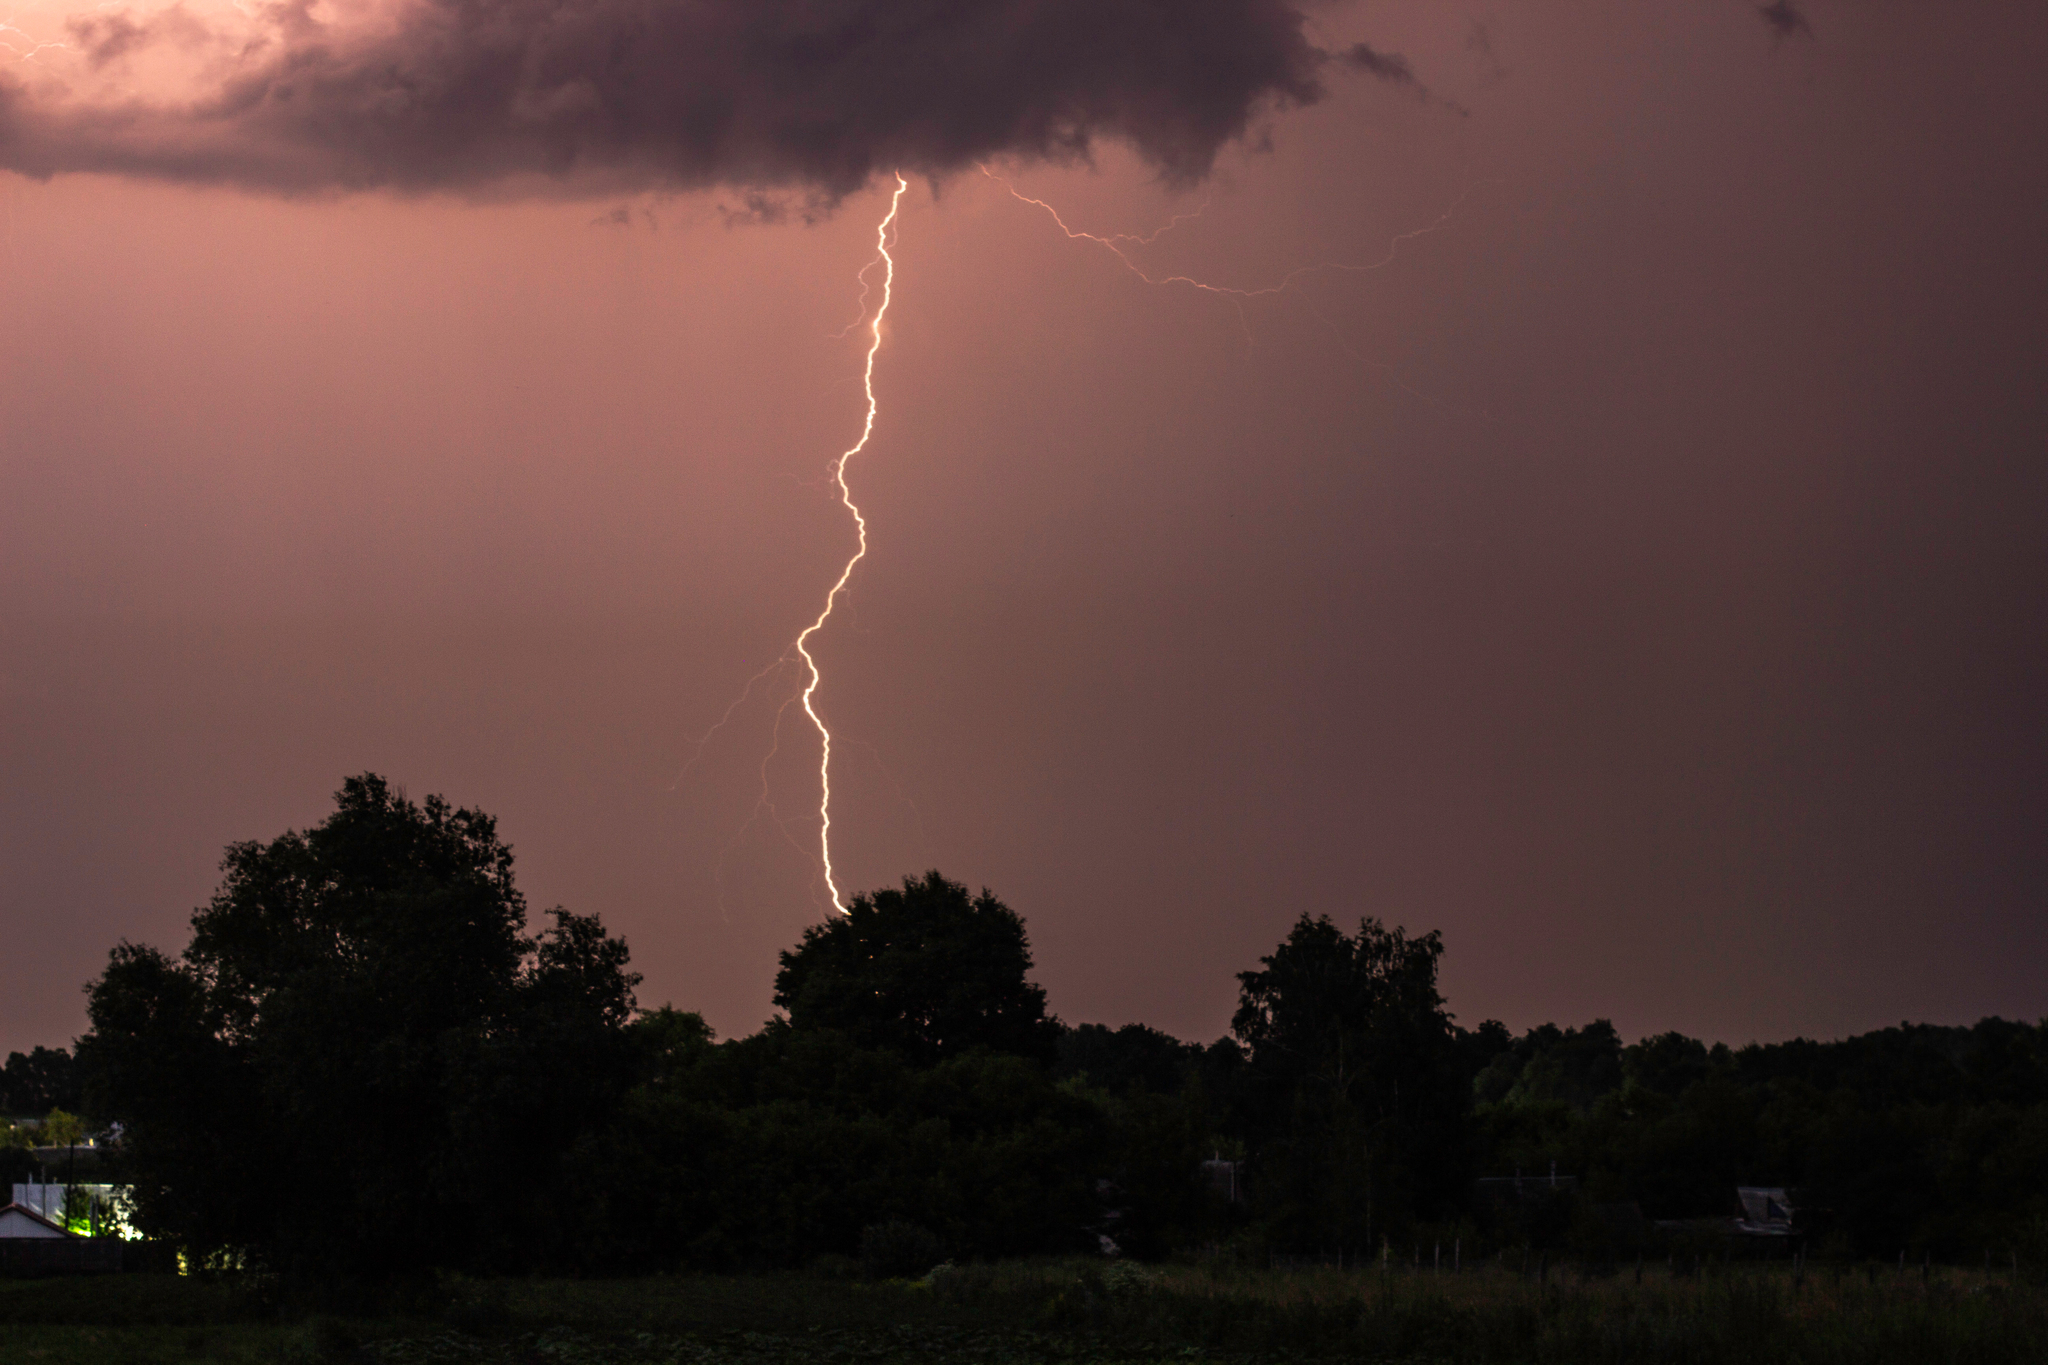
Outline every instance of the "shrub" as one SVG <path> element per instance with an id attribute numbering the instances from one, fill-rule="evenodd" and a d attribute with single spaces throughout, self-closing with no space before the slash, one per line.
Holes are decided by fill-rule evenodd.
<path id="1" fill-rule="evenodd" d="M 863 1273 L 871 1279 L 920 1277 L 944 1259 L 944 1250 L 938 1238 L 928 1230 L 915 1224 L 893 1220 L 864 1227 L 861 1235 L 860 1258 Z"/>

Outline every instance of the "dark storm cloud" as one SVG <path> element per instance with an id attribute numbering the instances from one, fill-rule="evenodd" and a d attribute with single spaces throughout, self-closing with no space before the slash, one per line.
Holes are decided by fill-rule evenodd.
<path id="1" fill-rule="evenodd" d="M 1323 53 L 1302 38 L 1300 12 L 1281 0 L 424 0 L 384 34 L 351 40 L 312 21 L 300 0 L 277 10 L 273 37 L 237 76 L 185 108 L 43 106 L 22 86 L 0 83 L 0 165 L 35 175 L 93 170 L 296 192 L 335 188 L 462 189 L 530 175 L 586 186 L 788 188 L 832 200 L 888 169 L 937 176 L 1000 155 L 1078 156 L 1100 137 L 1127 141 L 1172 180 L 1196 179 L 1262 109 L 1316 100 Z M 93 64 L 117 63 L 146 41 L 171 41 L 115 13 L 74 31 Z"/>
<path id="2" fill-rule="evenodd" d="M 1811 27 L 1801 10 L 1790 0 L 1773 0 L 1773 2 L 1759 7 L 1757 13 L 1779 38 L 1786 38 L 1802 35 L 1811 35 Z"/>
<path id="3" fill-rule="evenodd" d="M 1397 53 L 1383 53 L 1360 41 L 1342 55 L 1342 60 L 1348 67 L 1389 83 L 1420 89 L 1420 85 L 1407 58 Z"/>
<path id="4" fill-rule="evenodd" d="M 98 70 L 142 47 L 161 33 L 160 27 L 153 33 L 153 26 L 135 22 L 127 13 L 114 13 L 110 15 L 73 19 L 66 26 L 68 34 L 85 54 L 91 69 Z"/>
<path id="5" fill-rule="evenodd" d="M 1435 96 L 1417 77 L 1409 60 L 1401 54 L 1379 51 L 1363 41 L 1337 55 L 1337 59 L 1344 68 L 1360 73 L 1409 92 L 1425 103 L 1438 103 Z M 1442 103 L 1461 117 L 1468 113 L 1462 106 L 1449 102 Z"/>

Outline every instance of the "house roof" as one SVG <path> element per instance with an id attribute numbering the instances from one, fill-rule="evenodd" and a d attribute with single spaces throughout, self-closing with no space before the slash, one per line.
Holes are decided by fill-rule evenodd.
<path id="1" fill-rule="evenodd" d="M 18 1203 L 11 1203 L 0 1209 L 0 1237 L 47 1237 L 52 1236 L 69 1238 L 75 1236 L 63 1227 L 33 1210 Z M 19 1231 L 9 1228 L 10 1216 L 25 1220 L 45 1231 Z"/>

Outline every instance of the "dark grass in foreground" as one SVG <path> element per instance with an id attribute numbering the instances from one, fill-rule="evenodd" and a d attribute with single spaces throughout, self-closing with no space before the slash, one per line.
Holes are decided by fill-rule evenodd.
<path id="1" fill-rule="evenodd" d="M 1694 1277 L 1553 1275 L 1547 1285 L 1491 1269 L 1456 1276 L 1325 1270 L 1273 1271 L 1067 1262 L 944 1269 L 925 1283 L 868 1285 L 811 1277 L 674 1277 L 581 1281 L 452 1281 L 405 1304 L 295 1291 L 272 1282 L 214 1283 L 151 1277 L 0 1283 L 0 1361 L 58 1365 L 156 1361 L 308 1362 L 650 1365 L 863 1365 L 874 1363 L 1268 1362 L 1324 1359 L 1560 1365 L 1642 1362 L 1745 1365 L 2031 1365 L 2048 1359 L 2048 1290 L 1997 1274 L 1820 1268 L 1798 1277 L 1785 1267 L 1735 1267 Z"/>

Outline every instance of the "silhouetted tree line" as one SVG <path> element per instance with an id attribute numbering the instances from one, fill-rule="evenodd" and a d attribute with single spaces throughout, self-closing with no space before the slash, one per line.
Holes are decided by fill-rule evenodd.
<path id="1" fill-rule="evenodd" d="M 1536 1028 L 1496 1055 L 1475 1078 L 1473 1131 L 1490 1174 L 1561 1169 L 1580 1174 L 1587 1202 L 1634 1200 L 1648 1217 L 1674 1219 L 1727 1210 L 1729 1189 L 1737 1184 L 1786 1186 L 1809 1212 L 1815 1249 L 1849 1255 L 2048 1255 L 2048 1028 L 1987 1018 L 1973 1027 L 1901 1026 L 1827 1044 L 1804 1040 L 1731 1049 L 1668 1033 L 1625 1047 L 1607 1020 L 1576 1029 Z"/>
<path id="2" fill-rule="evenodd" d="M 228 849 L 221 884 L 179 957 L 123 942 L 90 990 L 90 1027 L 76 1063 L 94 1119 L 118 1124 L 138 1224 L 201 1258 L 301 1273 L 385 1277 L 444 1267 L 488 1271 L 839 1265 L 901 1270 L 917 1259 L 1118 1248 L 1145 1256 L 1213 1246 L 1358 1253 L 1422 1239 L 1570 1241 L 1583 1225 L 1487 1224 L 1473 1204 L 1474 1177 L 1562 1169 L 1580 1177 L 1587 1204 L 1635 1202 L 1650 1218 L 1723 1213 L 1737 1183 L 1795 1185 L 1827 1213 L 1834 1247 L 1847 1253 L 1994 1246 L 2048 1250 L 2048 1034 L 1991 1019 L 1973 1029 L 1901 1028 L 1832 1044 L 1799 1042 L 1731 1051 L 1670 1034 L 1625 1047 L 1605 1020 L 1577 1029 L 1459 1028 L 1436 989 L 1443 943 L 1365 918 L 1354 933 L 1306 913 L 1241 984 L 1231 1035 L 1204 1048 L 1140 1025 L 1066 1027 L 1048 1014 L 1018 914 L 935 873 L 857 899 L 781 956 L 773 1020 L 756 1034 L 720 1042 L 695 1013 L 637 1009 L 626 947 L 595 919 L 555 909 L 535 934 L 491 817 L 432 798 L 418 804 L 370 774 L 348 780 L 321 826 Z M 1206 1159 L 1239 1160 L 1243 1201 L 1228 1202 L 1202 1170 Z M 69 1059 L 40 1050 L 5 1077 L 69 1075 Z"/>
<path id="3" fill-rule="evenodd" d="M 81 1105 L 81 1082 L 75 1060 L 65 1049 L 36 1046 L 27 1054 L 17 1051 L 9 1053 L 0 1071 L 0 1115 L 41 1115 L 53 1109 L 76 1110 Z"/>

